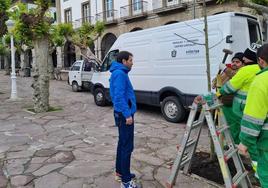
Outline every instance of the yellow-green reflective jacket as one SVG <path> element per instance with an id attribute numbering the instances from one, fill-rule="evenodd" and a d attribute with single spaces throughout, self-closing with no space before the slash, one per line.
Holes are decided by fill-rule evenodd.
<path id="1" fill-rule="evenodd" d="M 257 148 L 259 149 L 268 151 L 268 67 L 257 74 L 257 75 L 249 90 L 245 108 L 243 117 L 241 122 L 241 126 L 240 139 L 242 143 L 248 147 L 252 146 L 257 144 Z"/>
<path id="2" fill-rule="evenodd" d="M 256 64 L 252 65 L 248 65 L 239 69 L 239 70 L 232 78 L 232 79 L 227 82 L 221 87 L 220 91 L 221 95 L 234 94 L 233 107 L 233 111 L 237 116 L 242 117 L 244 108 L 245 106 L 247 95 L 248 90 L 256 75 L 260 70 L 259 66 Z"/>

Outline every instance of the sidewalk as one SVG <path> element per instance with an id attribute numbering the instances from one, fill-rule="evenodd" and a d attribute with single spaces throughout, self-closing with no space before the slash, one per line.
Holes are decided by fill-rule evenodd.
<path id="1" fill-rule="evenodd" d="M 32 98 L 31 78 L 18 77 L 17 80 L 19 101 L 13 102 L 7 100 L 10 95 L 10 77 L 4 76 L 4 72 L 0 70 L 0 170 L 0 188 L 12 187 L 37 188 L 119 188 L 121 185 L 113 180 L 114 165 L 117 136 L 117 129 L 114 125 L 111 107 L 97 107 L 94 103 L 92 95 L 87 92 L 72 92 L 70 86 L 64 81 L 51 81 L 50 86 L 50 105 L 63 107 L 62 111 L 37 114 L 31 114 L 24 110 L 32 106 Z M 135 148 L 132 159 L 132 171 L 137 174 L 139 180 L 144 188 L 163 188 L 170 173 L 167 163 L 174 159 L 176 152 L 176 146 L 179 142 L 184 132 L 183 124 L 174 124 L 166 122 L 161 116 L 160 112 L 140 109 L 135 117 L 136 122 L 135 127 Z M 215 187 L 201 180 L 187 176 L 180 175 L 174 188 L 180 187 L 182 188 Z M 203 131 L 200 143 L 202 151 L 208 149 L 207 131 Z"/>

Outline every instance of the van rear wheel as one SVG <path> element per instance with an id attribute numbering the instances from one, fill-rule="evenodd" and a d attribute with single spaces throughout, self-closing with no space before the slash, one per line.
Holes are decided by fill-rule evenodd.
<path id="1" fill-rule="evenodd" d="M 186 110 L 185 109 L 179 100 L 178 97 L 174 96 L 169 96 L 164 99 L 161 105 L 161 110 L 164 117 L 167 121 L 176 123 L 184 120 L 186 114 Z"/>
<path id="2" fill-rule="evenodd" d="M 94 100 L 96 105 L 99 106 L 105 106 L 106 104 L 105 92 L 104 89 L 100 88 L 96 88 L 98 89 L 95 89 L 94 94 Z"/>

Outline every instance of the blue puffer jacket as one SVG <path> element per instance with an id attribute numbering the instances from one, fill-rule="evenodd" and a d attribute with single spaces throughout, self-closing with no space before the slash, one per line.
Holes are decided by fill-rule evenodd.
<path id="1" fill-rule="evenodd" d="M 123 116 L 126 118 L 130 117 L 132 114 L 133 116 L 136 111 L 136 100 L 133 88 L 128 76 L 129 68 L 127 67 L 121 63 L 114 61 L 112 64 L 110 68 L 110 72 L 112 73 L 110 80 L 110 95 L 113 103 L 114 109 L 114 110 L 118 112 L 122 112 Z"/>

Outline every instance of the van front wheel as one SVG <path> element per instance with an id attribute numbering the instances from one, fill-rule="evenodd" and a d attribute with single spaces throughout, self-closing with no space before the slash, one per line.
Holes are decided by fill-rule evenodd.
<path id="1" fill-rule="evenodd" d="M 161 105 L 161 110 L 164 117 L 167 121 L 177 123 L 175 122 L 180 122 L 184 120 L 186 113 L 185 109 L 177 97 L 173 96 L 169 96 L 164 99 Z"/>
<path id="2" fill-rule="evenodd" d="M 105 106 L 106 104 L 105 92 L 104 91 L 102 88 L 97 88 L 96 90 L 95 88 L 94 95 L 94 100 L 96 105 L 99 106 Z"/>

